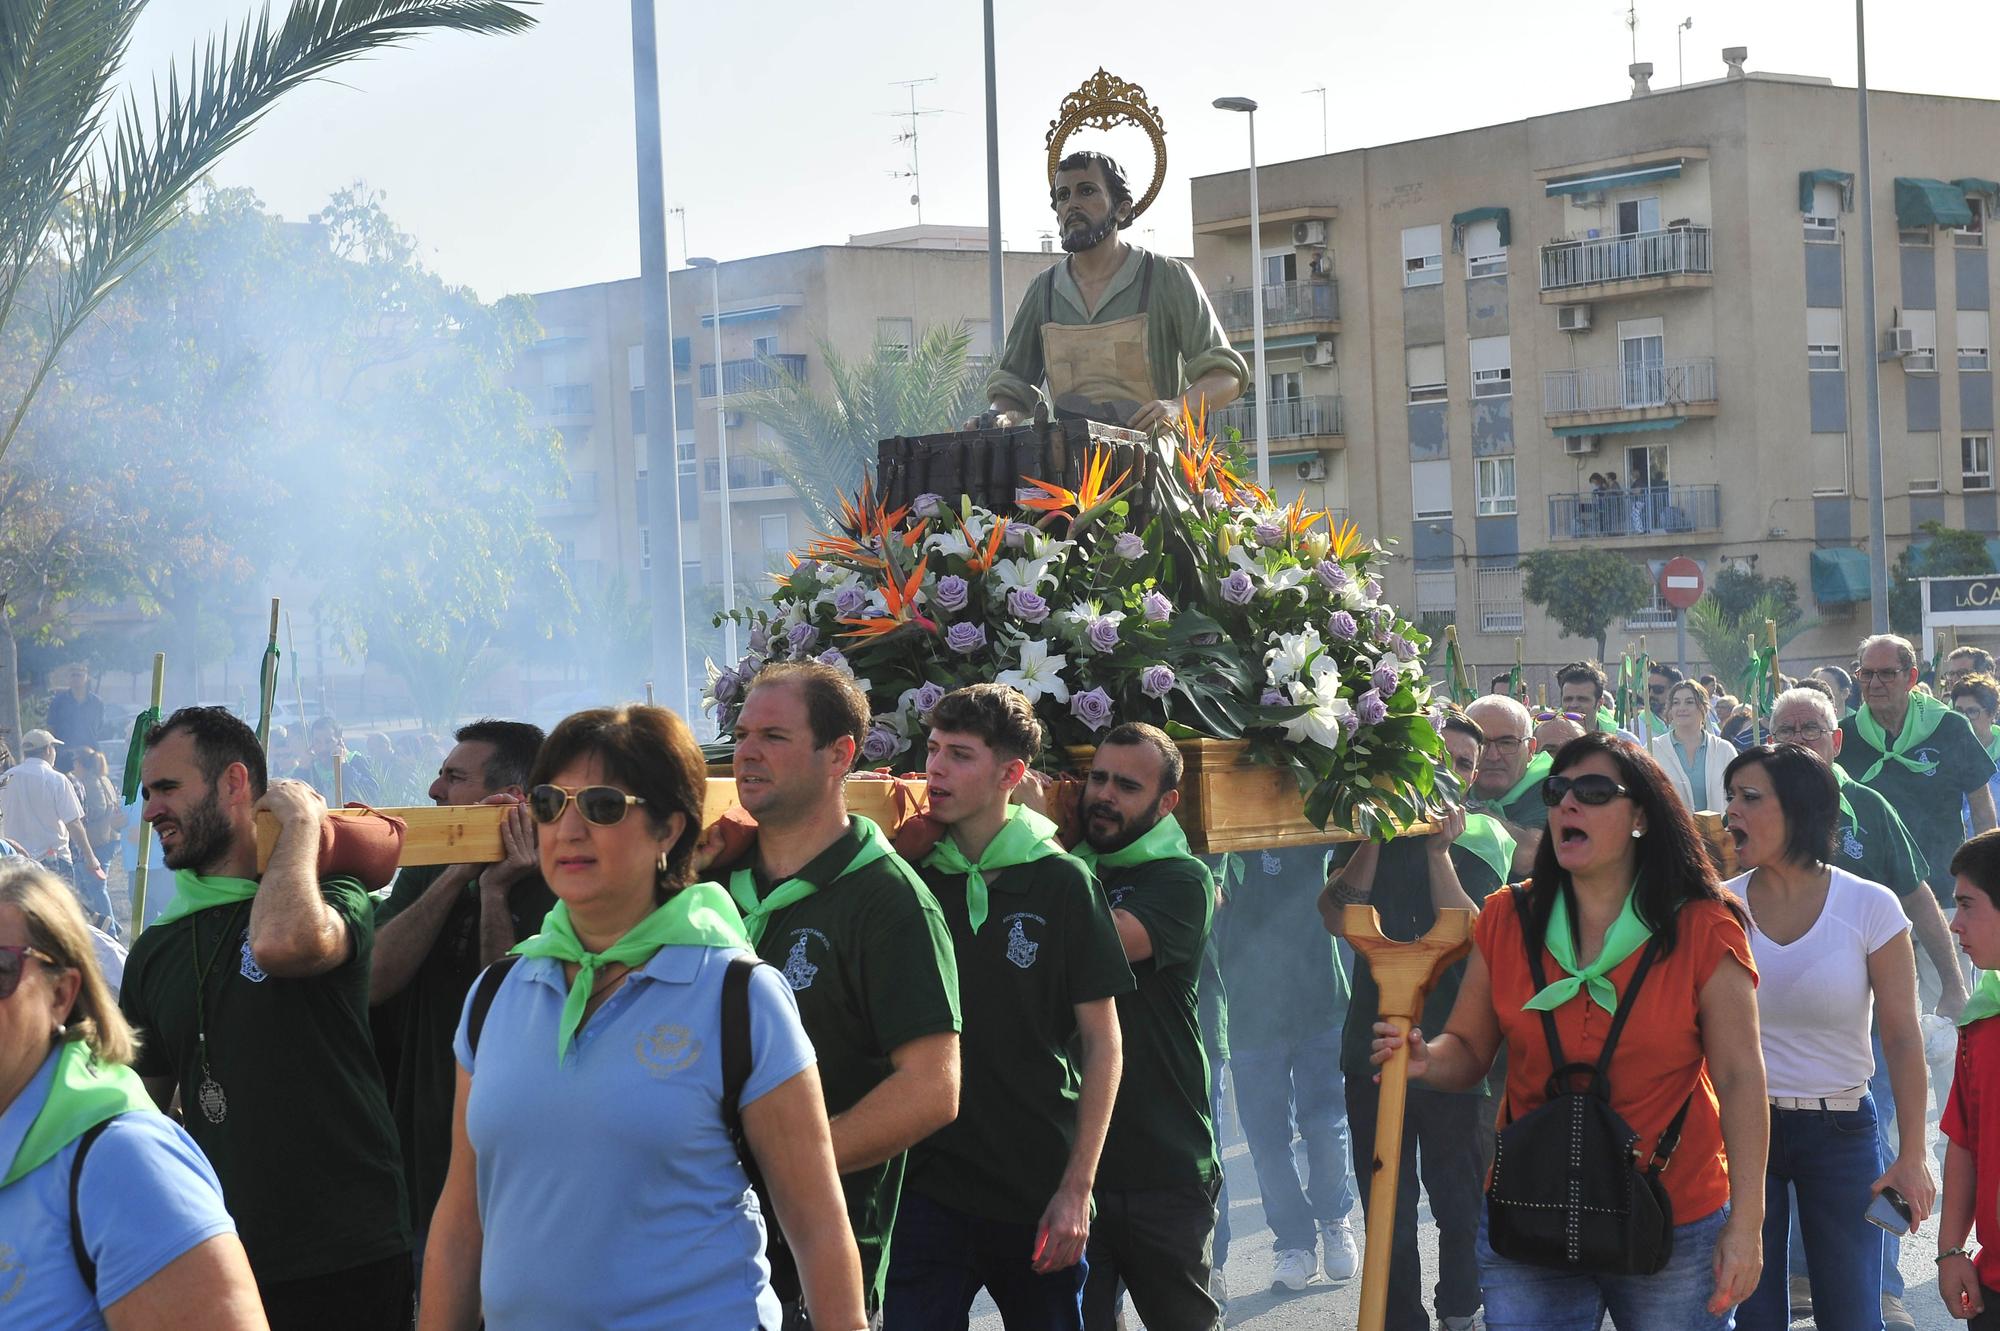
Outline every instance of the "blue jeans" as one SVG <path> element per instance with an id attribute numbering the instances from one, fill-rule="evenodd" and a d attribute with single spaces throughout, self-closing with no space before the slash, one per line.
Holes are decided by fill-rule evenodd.
<path id="1" fill-rule="evenodd" d="M 116 939 L 121 937 L 121 931 L 113 915 L 106 880 L 86 871 L 78 871 L 68 851 L 40 862 L 42 867 L 54 873 L 68 883 L 90 921 Z"/>
<path id="2" fill-rule="evenodd" d="M 1765 1264 L 1759 1286 L 1741 1308 L 1739 1322 L 1744 1331 L 1782 1331 L 1790 1325 L 1787 1254 L 1793 1217 L 1788 1186 L 1798 1189 L 1798 1225 L 1811 1258 L 1815 1325 L 1822 1331 L 1881 1331 L 1882 1231 L 1865 1220 L 1873 1183 L 1881 1171 L 1873 1097 L 1864 1096 L 1858 1111 L 1771 1110 L 1770 1154 L 1766 1181 Z"/>
<path id="3" fill-rule="evenodd" d="M 1238 1112 L 1250 1150 L 1275 1251 L 1318 1251 L 1316 1222 L 1335 1223 L 1345 1218 L 1355 1202 L 1348 1180 L 1349 1156 L 1344 1080 L 1340 1067 L 1341 1030 L 1337 1027 L 1270 1046 L 1252 1049 L 1232 1044 L 1231 1056 Z M 1306 1144 L 1309 1179 L 1302 1185 L 1292 1155 L 1294 1128 Z"/>
<path id="4" fill-rule="evenodd" d="M 1486 1325 L 1489 1331 L 1597 1331 L 1607 1311 L 1617 1331 L 1728 1331 L 1736 1325 L 1733 1310 L 1716 1316 L 1706 1311 L 1714 1289 L 1713 1259 L 1717 1238 L 1730 1210 L 1726 1205 L 1709 1216 L 1675 1227 L 1672 1259 L 1662 1271 L 1648 1277 L 1577 1274 L 1517 1262 L 1498 1256 L 1490 1246 L 1483 1210 L 1478 1233 L 1478 1251 Z"/>
<path id="5" fill-rule="evenodd" d="M 906 1190 L 902 1195 L 894 1231 L 884 1304 L 884 1326 L 899 1331 L 967 1331 L 970 1306 L 983 1286 L 1001 1314 L 1006 1331 L 1082 1331 L 1082 1295 L 1088 1273 L 1088 1262 L 1042 1276 L 1031 1269 L 1037 1225 L 988 1220 L 944 1205 L 923 1194 Z"/>
<path id="6" fill-rule="evenodd" d="M 1876 1107 L 1878 1141 L 1883 1169 L 1894 1159 L 1898 1149 L 1893 1093 L 1878 1030 L 1871 1030 L 1874 1070 L 1866 1085 Z M 1900 1270 L 1900 1239 L 1879 1230 L 1883 1241 L 1881 1294 L 1902 1299 L 1906 1292 L 1904 1278 Z M 1793 1226 L 1789 1251 L 1792 1275 L 1811 1278 L 1804 1243 L 1802 1226 Z"/>

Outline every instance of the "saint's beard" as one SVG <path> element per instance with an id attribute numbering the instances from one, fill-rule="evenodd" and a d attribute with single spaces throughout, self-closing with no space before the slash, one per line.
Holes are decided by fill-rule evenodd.
<path id="1" fill-rule="evenodd" d="M 1068 253 L 1074 254 L 1093 249 L 1119 228 L 1119 220 L 1115 211 L 1098 223 L 1078 228 L 1064 228 L 1061 239 L 1062 248 Z"/>

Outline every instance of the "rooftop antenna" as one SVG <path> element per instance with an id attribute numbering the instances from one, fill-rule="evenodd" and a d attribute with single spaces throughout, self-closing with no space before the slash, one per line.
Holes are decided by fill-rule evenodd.
<path id="1" fill-rule="evenodd" d="M 1625 22 L 1631 35 L 1631 59 L 1633 63 L 1637 64 L 1636 45 L 1636 30 L 1639 22 L 1636 10 L 1636 0 L 1628 0 Z"/>
<path id="2" fill-rule="evenodd" d="M 1693 21 L 1691 15 L 1678 24 L 1677 37 L 1677 51 L 1678 81 L 1680 85 L 1684 85 L 1684 62 L 1683 47 L 1684 33 L 1691 29 Z"/>
<path id="3" fill-rule="evenodd" d="M 1327 96 L 1328 88 L 1323 84 L 1302 91 L 1302 95 L 1318 95 L 1321 101 L 1322 119 L 1322 155 L 1326 155 L 1330 152 L 1328 129 Z"/>
<path id="4" fill-rule="evenodd" d="M 676 205 L 668 210 L 669 215 L 678 217 L 680 224 L 682 247 L 684 258 L 689 252 L 687 237 L 687 209 L 683 206 Z"/>
<path id="5" fill-rule="evenodd" d="M 919 149 L 919 122 L 922 117 L 947 113 L 941 108 L 918 108 L 916 96 L 917 87 L 937 82 L 935 76 L 892 82 L 891 86 L 906 88 L 909 98 L 909 111 L 886 113 L 907 122 L 906 129 L 895 137 L 894 143 L 908 143 L 911 155 L 909 171 L 890 171 L 891 178 L 911 180 L 913 191 L 909 201 L 916 210 L 917 224 L 922 225 L 921 176 Z"/>

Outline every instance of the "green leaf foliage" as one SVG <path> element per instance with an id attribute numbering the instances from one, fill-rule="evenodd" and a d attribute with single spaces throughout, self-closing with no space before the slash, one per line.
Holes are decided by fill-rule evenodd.
<path id="1" fill-rule="evenodd" d="M 1613 622 L 1636 612 L 1650 601 L 1651 581 L 1645 566 L 1614 552 L 1587 548 L 1574 550 L 1539 550 L 1522 557 L 1524 598 L 1542 607 L 1570 636 L 1594 640 L 1598 660 L 1604 659 L 1608 629 Z"/>

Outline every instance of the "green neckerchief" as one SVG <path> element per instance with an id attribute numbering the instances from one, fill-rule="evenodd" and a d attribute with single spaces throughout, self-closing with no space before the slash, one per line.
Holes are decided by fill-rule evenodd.
<path id="1" fill-rule="evenodd" d="M 2000 725 L 1989 726 L 1990 741 L 1982 747 L 1990 760 L 2000 766 Z"/>
<path id="2" fill-rule="evenodd" d="M 1859 819 L 1847 796 L 1845 788 L 1853 780 L 1836 761 L 1831 769 L 1836 781 L 1839 807 L 1850 825 L 1858 826 Z"/>
<path id="3" fill-rule="evenodd" d="M 959 848 L 949 830 L 923 862 L 947 874 L 963 874 L 966 879 L 966 895 L 970 928 L 976 934 L 988 916 L 988 892 L 985 874 L 1063 853 L 1056 841 L 1057 824 L 1024 805 L 1009 805 L 1006 820 L 975 864 Z"/>
<path id="4" fill-rule="evenodd" d="M 1534 754 L 1524 772 L 1522 778 L 1498 800 L 1492 806 L 1505 810 L 1529 791 L 1546 779 L 1553 766 L 1554 754 L 1547 752 Z"/>
<path id="5" fill-rule="evenodd" d="M 616 962 L 636 971 L 665 946 L 740 948 L 748 946 L 736 908 L 725 889 L 715 883 L 698 883 L 682 889 L 601 952 L 588 953 L 574 931 L 566 903 L 558 902 L 545 918 L 541 931 L 511 949 L 513 954 L 529 957 L 547 957 L 579 966 L 563 1007 L 557 1052 L 559 1068 L 582 1021 L 598 968 Z"/>
<path id="6" fill-rule="evenodd" d="M 752 945 L 758 944 L 773 914 L 818 892 L 821 886 L 798 876 L 783 881 L 767 896 L 760 900 L 757 895 L 753 868 L 747 867 L 733 871 L 728 885 L 729 893 L 741 911 L 745 931 Z M 876 824 L 864 817 L 851 814 L 850 823 L 861 844 L 855 856 L 830 880 L 828 885 L 893 853 L 893 849 Z"/>
<path id="7" fill-rule="evenodd" d="M 1596 713 L 1599 731 L 1607 733 L 1614 733 L 1622 728 L 1617 713 L 1600 705 Z"/>
<path id="8" fill-rule="evenodd" d="M 1593 962 L 1579 970 L 1576 960 L 1576 943 L 1571 928 L 1566 894 L 1558 889 L 1546 929 L 1545 947 L 1567 976 L 1550 984 L 1523 1004 L 1525 1010 L 1553 1011 L 1583 990 L 1606 1012 L 1617 1012 L 1617 991 L 1607 975 L 1644 946 L 1653 932 L 1639 917 L 1634 906 L 1635 890 L 1628 893 L 1620 912 L 1607 931 L 1600 954 Z"/>
<path id="9" fill-rule="evenodd" d="M 1096 851 L 1086 840 L 1069 852 L 1089 867 L 1095 875 L 1101 868 L 1123 868 L 1162 860 L 1185 859 L 1200 863 L 1190 852 L 1184 831 L 1176 819 L 1170 815 L 1159 818 L 1147 832 L 1119 850 L 1103 853 Z"/>
<path id="10" fill-rule="evenodd" d="M 1511 875 L 1511 866 L 1517 843 L 1498 820 L 1483 814 L 1471 813 L 1466 816 L 1465 830 L 1453 843 L 1473 853 L 1494 870 L 1501 883 L 1506 883 Z"/>
<path id="11" fill-rule="evenodd" d="M 1907 756 L 1910 751 L 1930 738 L 1944 718 L 1954 714 L 1951 708 L 1926 695 L 1912 691 L 1901 731 L 1892 744 L 1887 738 L 1884 729 L 1865 705 L 1855 712 L 1854 718 L 1859 736 L 1880 752 L 1878 759 L 1859 779 L 1865 783 L 1871 781 L 1892 758 L 1917 775 L 1934 775 L 1938 765 L 1935 760 L 1927 764 L 1916 762 Z"/>
<path id="12" fill-rule="evenodd" d="M 5 1188 L 55 1157 L 62 1149 L 90 1129 L 124 1113 L 157 1110 L 138 1075 L 122 1064 L 99 1062 L 83 1040 L 67 1041 L 59 1054 L 46 1101 L 28 1129 L 0 1186 Z"/>
<path id="13" fill-rule="evenodd" d="M 1969 998 L 1955 1023 L 1961 1027 L 2000 1013 L 2000 971 L 1981 971 Z"/>
<path id="14" fill-rule="evenodd" d="M 175 896 L 152 925 L 158 926 L 208 908 L 252 900 L 258 889 L 258 881 L 222 876 L 205 877 L 185 869 L 174 871 Z"/>

